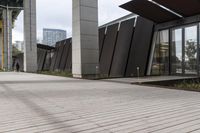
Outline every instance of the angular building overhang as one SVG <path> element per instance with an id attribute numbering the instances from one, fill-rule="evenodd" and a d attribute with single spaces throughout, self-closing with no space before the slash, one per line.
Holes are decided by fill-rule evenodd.
<path id="1" fill-rule="evenodd" d="M 138 14 L 138 15 L 153 21 L 157 23 L 160 23 L 172 20 L 178 19 L 179 17 L 172 13 L 152 3 L 146 0 L 133 0 L 120 6 L 121 7 L 125 9 L 134 13 Z"/>
<path id="2" fill-rule="evenodd" d="M 159 4 L 164 6 L 183 16 L 183 17 L 187 17 L 196 15 L 200 14 L 200 0 L 153 0 Z"/>
<path id="3" fill-rule="evenodd" d="M 168 22 L 173 20 L 177 20 L 181 18 L 192 16 L 199 14 L 200 14 L 200 0 L 152 0 L 133 0 L 131 1 L 119 6 L 125 9 L 134 13 L 138 14 L 138 15 L 153 21 L 153 22 L 157 23 L 161 23 Z"/>

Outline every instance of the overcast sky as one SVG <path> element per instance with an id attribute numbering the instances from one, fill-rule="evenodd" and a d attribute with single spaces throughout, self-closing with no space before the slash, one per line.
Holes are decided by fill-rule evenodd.
<path id="1" fill-rule="evenodd" d="M 42 41 L 42 29 L 45 28 L 53 28 L 67 30 L 68 37 L 72 36 L 71 35 L 72 27 L 72 0 L 37 0 L 37 38 Z M 121 17 L 130 13 L 130 12 L 124 10 L 118 7 L 120 5 L 130 0 L 99 0 L 99 25 L 101 25 Z M 23 39 L 23 12 L 21 12 L 15 23 L 15 27 L 13 30 L 13 42 L 18 41 L 16 40 L 22 41 Z"/>

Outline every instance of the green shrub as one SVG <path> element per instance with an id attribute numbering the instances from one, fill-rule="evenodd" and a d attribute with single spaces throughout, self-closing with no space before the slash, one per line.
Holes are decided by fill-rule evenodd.
<path id="1" fill-rule="evenodd" d="M 195 80 L 187 81 L 183 80 L 185 81 L 178 83 L 173 86 L 180 89 L 185 89 L 189 90 L 200 91 L 200 81 L 199 80 Z"/>
<path id="2" fill-rule="evenodd" d="M 72 73 L 70 72 L 65 72 L 51 71 L 42 71 L 37 73 L 41 74 L 50 75 L 57 76 L 68 77 L 72 77 Z"/>

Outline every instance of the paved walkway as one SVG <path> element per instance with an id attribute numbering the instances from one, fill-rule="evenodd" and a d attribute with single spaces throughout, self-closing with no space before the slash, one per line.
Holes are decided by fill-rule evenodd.
<path id="1" fill-rule="evenodd" d="M 102 81 L 107 81 L 121 83 L 126 83 L 130 84 L 139 83 L 144 83 L 158 81 L 163 81 L 176 80 L 180 80 L 189 79 L 198 78 L 195 76 L 186 76 L 188 77 L 184 76 L 151 76 L 147 77 L 133 78 L 132 77 L 130 78 L 116 78 L 106 79 L 102 79 Z"/>
<path id="2" fill-rule="evenodd" d="M 124 84 L 100 81 L 95 81 L 81 80 L 66 78 L 41 75 L 20 73 L 0 73 L 0 133 L 30 133 L 35 132 L 46 133 L 72 133 L 149 133 L 186 133 L 191 132 L 196 133 L 200 133 L 200 93 L 172 90 L 150 87 L 146 87 Z"/>

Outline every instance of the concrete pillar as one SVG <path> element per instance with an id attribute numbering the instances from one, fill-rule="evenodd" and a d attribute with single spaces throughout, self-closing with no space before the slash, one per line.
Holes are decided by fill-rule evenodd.
<path id="1" fill-rule="evenodd" d="M 24 71 L 27 72 L 36 72 L 37 70 L 37 45 L 36 28 L 36 0 L 24 0 L 24 44 L 25 42 L 24 48 Z"/>
<path id="2" fill-rule="evenodd" d="M 3 46 L 2 51 L 3 49 L 2 57 L 3 55 L 3 68 L 6 70 L 10 71 L 12 68 L 12 10 L 6 9 L 4 9 L 3 12 Z"/>
<path id="3" fill-rule="evenodd" d="M 74 77 L 83 78 L 91 78 L 97 76 L 99 73 L 99 55 L 98 34 L 98 0 L 73 0 L 73 19 L 72 26 L 73 24 L 72 35 L 72 72 Z"/>
<path id="4" fill-rule="evenodd" d="M 3 31 L 1 25 L 1 21 L 0 23 L 0 69 L 3 69 Z"/>

